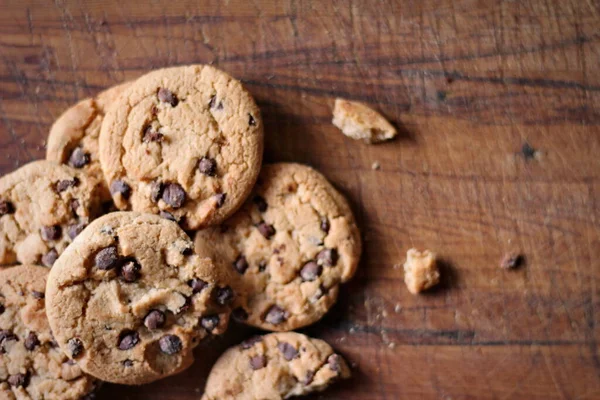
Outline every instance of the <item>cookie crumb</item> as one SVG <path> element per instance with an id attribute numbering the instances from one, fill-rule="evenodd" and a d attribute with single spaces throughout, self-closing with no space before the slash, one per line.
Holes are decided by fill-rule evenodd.
<path id="1" fill-rule="evenodd" d="M 395 305 L 394 310 L 395 313 L 399 313 L 402 309 L 402 307 L 399 303 Z"/>
<path id="2" fill-rule="evenodd" d="M 515 252 L 509 252 L 511 253 L 506 253 L 501 261 L 500 266 L 501 268 L 506 269 L 514 269 L 520 266 L 524 257 L 520 254 Z"/>
<path id="3" fill-rule="evenodd" d="M 374 170 L 380 170 L 381 168 L 381 166 L 379 162 L 378 161 L 374 161 L 376 162 L 373 162 L 371 167 L 373 171 Z"/>
<path id="4" fill-rule="evenodd" d="M 379 113 L 363 103 L 337 98 L 334 106 L 332 123 L 342 131 L 347 136 L 356 140 L 362 140 L 370 144 L 379 143 L 394 138 L 397 134 L 396 129 Z"/>
<path id="5" fill-rule="evenodd" d="M 405 283 L 409 291 L 413 294 L 417 294 L 439 283 L 440 274 L 437 267 L 436 254 L 428 250 L 421 252 L 413 248 L 407 251 L 407 260 L 404 265 L 405 277 Z"/>

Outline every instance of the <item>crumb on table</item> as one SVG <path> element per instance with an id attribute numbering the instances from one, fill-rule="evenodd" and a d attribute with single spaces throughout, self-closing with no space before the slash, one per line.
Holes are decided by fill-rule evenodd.
<path id="1" fill-rule="evenodd" d="M 368 143 L 379 143 L 391 139 L 397 135 L 396 129 L 379 113 L 366 105 L 362 103 L 338 98 L 335 102 L 333 113 L 333 124 L 341 130 L 348 137 L 358 140 L 362 140 Z"/>
<path id="2" fill-rule="evenodd" d="M 407 251 L 407 259 L 404 265 L 405 277 L 405 283 L 409 291 L 413 294 L 417 294 L 439 283 L 440 274 L 439 273 L 436 260 L 436 254 L 428 250 L 421 252 L 413 248 Z"/>
<path id="3" fill-rule="evenodd" d="M 518 267 L 521 263 L 523 258 L 521 254 L 514 252 L 510 252 L 505 254 L 500 264 L 500 267 L 504 269 L 513 269 Z"/>

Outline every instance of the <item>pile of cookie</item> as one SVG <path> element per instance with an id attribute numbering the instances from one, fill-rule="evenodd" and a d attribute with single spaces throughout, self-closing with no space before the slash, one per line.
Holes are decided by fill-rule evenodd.
<path id="1" fill-rule="evenodd" d="M 337 300 L 340 286 L 354 275 L 361 252 L 360 234 L 347 201 L 318 171 L 300 164 L 282 163 L 262 166 L 263 122 L 255 101 L 240 82 L 212 66 L 195 65 L 158 70 L 105 91 L 70 108 L 52 126 L 47 145 L 47 160 L 35 161 L 0 179 L 0 346 L 0 399 L 92 399 L 101 381 L 135 385 L 144 384 L 181 372 L 194 362 L 193 349 L 208 338 L 226 332 L 230 319 L 273 333 L 253 337 L 226 351 L 212 368 L 202 399 L 281 399 L 318 391 L 350 373 L 346 362 L 327 343 L 292 331 L 320 320 Z"/>

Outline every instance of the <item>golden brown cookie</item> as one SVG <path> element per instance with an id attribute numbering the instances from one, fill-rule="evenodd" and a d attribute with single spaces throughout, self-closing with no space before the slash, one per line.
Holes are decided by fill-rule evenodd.
<path id="1" fill-rule="evenodd" d="M 263 141 L 263 125 L 258 107 L 251 96 L 238 81 L 218 69 L 203 64 L 157 70 L 141 77 L 131 85 L 115 103 L 103 121 L 100 139 L 100 162 L 116 206 L 122 210 L 131 210 L 156 214 L 178 222 L 186 229 L 196 229 L 220 223 L 234 212 L 243 203 L 255 182 L 262 161 Z"/>
<path id="2" fill-rule="evenodd" d="M 37 266 L 21 265 L 13 267 L 0 269 L 0 398 L 4 400 L 28 399 L 33 400 L 57 400 L 86 398 L 95 388 L 95 380 L 82 372 L 81 368 L 64 354 L 55 342 L 49 327 L 45 312 L 45 285 L 49 269 Z"/>
<path id="3" fill-rule="evenodd" d="M 264 166 L 252 195 L 243 207 L 221 226 L 199 231 L 194 238 L 197 254 L 210 257 L 225 268 L 235 271 L 240 298 L 233 316 L 251 325 L 267 330 L 280 331 L 293 330 L 313 323 L 321 318 L 337 300 L 339 286 L 351 278 L 356 270 L 361 251 L 361 242 L 358 229 L 351 211 L 345 199 L 320 173 L 309 167 L 298 164 L 283 163 Z"/>
<path id="4" fill-rule="evenodd" d="M 192 350 L 204 338 L 212 334 L 220 334 L 226 329 L 229 317 L 229 304 L 233 301 L 234 293 L 228 283 L 227 271 L 215 268 L 211 260 L 193 254 L 193 243 L 177 224 L 154 215 L 131 212 L 118 212 L 105 215 L 88 226 L 62 255 L 51 270 L 47 286 L 47 312 L 50 325 L 61 348 L 89 374 L 105 381 L 128 384 L 147 383 L 181 371 L 191 365 L 193 359 Z"/>

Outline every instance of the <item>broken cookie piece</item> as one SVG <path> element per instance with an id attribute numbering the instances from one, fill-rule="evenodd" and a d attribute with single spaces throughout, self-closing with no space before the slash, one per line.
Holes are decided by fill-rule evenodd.
<path id="1" fill-rule="evenodd" d="M 440 274 L 437 267 L 436 254 L 428 250 L 421 252 L 413 248 L 407 251 L 407 260 L 404 265 L 405 277 L 405 283 L 409 291 L 413 294 L 417 294 L 439 283 Z"/>
<path id="2" fill-rule="evenodd" d="M 396 129 L 379 113 L 366 105 L 362 103 L 338 98 L 335 102 L 333 113 L 333 124 L 337 127 L 347 136 L 357 140 L 361 139 L 367 143 L 379 143 L 394 138 L 397 134 Z"/>

